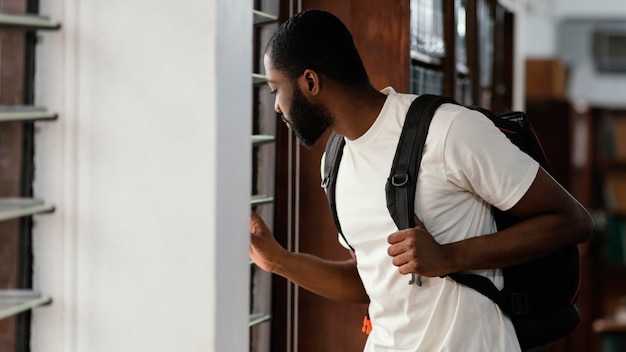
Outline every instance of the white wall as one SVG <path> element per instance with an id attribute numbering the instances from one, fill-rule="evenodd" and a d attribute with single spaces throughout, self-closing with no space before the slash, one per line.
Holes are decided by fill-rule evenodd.
<path id="1" fill-rule="evenodd" d="M 524 39 L 519 43 L 522 50 L 522 54 L 527 57 L 553 57 L 556 53 L 556 25 L 557 17 L 555 0 L 528 0 L 526 4 L 520 8 L 520 12 L 516 18 L 521 24 L 522 38 Z"/>
<path id="2" fill-rule="evenodd" d="M 35 195 L 57 205 L 56 213 L 36 217 L 34 230 L 35 288 L 53 297 L 53 305 L 36 309 L 33 314 L 32 350 L 80 352 L 117 351 L 247 351 L 248 266 L 247 261 L 250 178 L 251 35 L 252 21 L 250 0 L 143 0 L 127 1 L 41 0 L 41 13 L 63 23 L 60 32 L 41 33 L 37 61 L 36 102 L 60 113 L 58 122 L 38 124 L 36 138 L 36 162 Z"/>
<path id="3" fill-rule="evenodd" d="M 626 2 L 622 0 L 550 0 L 556 2 L 555 7 L 556 13 L 559 17 L 566 18 L 626 18 Z"/>
<path id="4" fill-rule="evenodd" d="M 621 0 L 526 0 L 523 4 L 519 4 L 518 9 L 521 10 L 517 19 L 523 23 L 523 42 L 519 44 L 523 47 L 523 54 L 530 57 L 552 57 L 557 54 L 556 49 L 556 29 L 560 21 L 573 18 L 580 19 L 626 19 L 626 1 Z"/>
<path id="5" fill-rule="evenodd" d="M 569 68 L 567 97 L 571 100 L 582 102 L 593 106 L 608 107 L 626 107 L 626 99 L 624 93 L 626 89 L 626 75 L 610 75 L 597 73 L 594 68 L 590 50 L 591 46 L 589 32 L 580 31 L 581 27 L 573 26 L 559 32 L 559 26 L 568 21 L 597 21 L 618 20 L 626 22 L 626 1 L 620 0 L 527 0 L 523 10 L 518 17 L 520 24 L 518 28 L 521 33 L 520 47 L 518 53 L 523 59 L 530 58 L 560 58 Z"/>

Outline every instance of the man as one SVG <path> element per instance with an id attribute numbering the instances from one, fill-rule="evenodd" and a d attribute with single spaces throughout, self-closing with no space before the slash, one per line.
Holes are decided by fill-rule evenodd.
<path id="1" fill-rule="evenodd" d="M 323 11 L 307 11 L 294 16 L 281 26 L 270 40 L 264 61 L 268 83 L 275 97 L 275 108 L 305 146 L 312 146 L 328 128 L 345 137 L 346 143 L 337 178 L 336 193 L 337 211 L 344 235 L 354 251 L 352 260 L 336 262 L 300 253 L 290 253 L 279 245 L 261 218 L 252 212 L 250 256 L 261 268 L 285 277 L 304 288 L 328 298 L 368 304 L 373 327 L 364 351 L 519 351 L 519 345 L 511 322 L 492 301 L 472 289 L 459 284 L 444 275 L 461 271 L 474 271 L 489 278 L 501 288 L 502 278 L 500 268 L 529 261 L 553 252 L 566 245 L 585 242 L 593 226 L 589 214 L 533 160 L 510 143 L 488 119 L 478 113 L 456 105 L 446 104 L 438 109 L 430 126 L 417 184 L 415 207 L 417 227 L 399 232 L 386 207 L 384 188 L 407 111 L 415 95 L 397 94 L 391 87 L 378 91 L 372 86 L 348 30 L 335 16 Z M 491 204 L 525 220 L 497 233 L 490 210 Z M 423 286 L 408 285 L 407 274 L 421 275 Z"/>

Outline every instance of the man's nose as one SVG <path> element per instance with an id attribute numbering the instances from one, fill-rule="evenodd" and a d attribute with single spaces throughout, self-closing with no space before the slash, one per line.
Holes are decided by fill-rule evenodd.
<path id="1" fill-rule="evenodd" d="M 274 107 L 275 111 L 280 114 L 282 114 L 282 110 L 281 110 L 280 106 L 276 100 L 275 99 Z"/>

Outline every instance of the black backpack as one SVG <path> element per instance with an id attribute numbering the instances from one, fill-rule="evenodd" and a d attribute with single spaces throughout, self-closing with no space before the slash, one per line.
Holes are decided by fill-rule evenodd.
<path id="1" fill-rule="evenodd" d="M 455 273 L 448 275 L 457 282 L 471 287 L 494 301 L 512 320 L 522 349 L 526 351 L 555 343 L 574 329 L 580 323 L 580 316 L 575 303 L 580 289 L 580 275 L 578 250 L 575 244 L 536 261 L 512 267 L 503 268 L 504 288 L 499 291 L 487 277 L 468 273 Z M 430 122 L 436 109 L 443 103 L 459 104 L 450 98 L 424 94 L 414 100 L 408 111 L 386 186 L 387 207 L 399 230 L 414 227 L 414 203 L 417 175 Z M 498 114 L 476 107 L 468 107 L 484 113 L 516 146 L 536 160 L 547 172 L 551 172 L 547 160 L 529 120 L 523 112 L 513 112 Z M 344 239 L 336 212 L 335 199 L 336 178 L 345 142 L 343 137 L 332 133 L 327 143 L 322 186 L 326 192 L 334 221 L 339 232 Z M 492 207 L 498 229 L 503 229 L 519 221 L 511 215 Z"/>

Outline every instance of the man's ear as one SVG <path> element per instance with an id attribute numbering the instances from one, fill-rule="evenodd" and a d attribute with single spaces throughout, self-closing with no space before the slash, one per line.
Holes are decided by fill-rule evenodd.
<path id="1" fill-rule="evenodd" d="M 318 96 L 320 88 L 320 84 L 319 75 L 314 71 L 310 69 L 306 69 L 301 77 L 299 81 L 300 87 L 302 91 L 307 93 L 312 96 Z"/>

